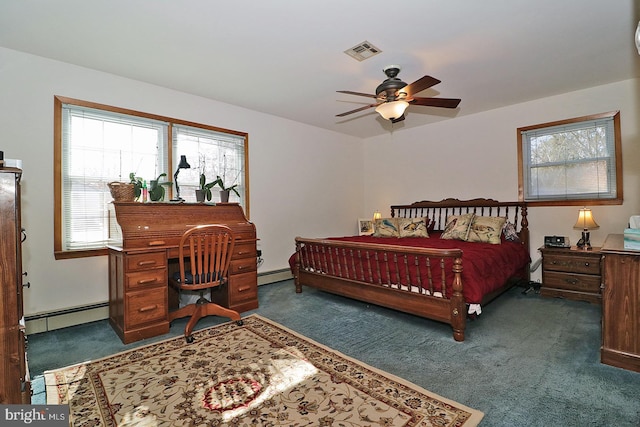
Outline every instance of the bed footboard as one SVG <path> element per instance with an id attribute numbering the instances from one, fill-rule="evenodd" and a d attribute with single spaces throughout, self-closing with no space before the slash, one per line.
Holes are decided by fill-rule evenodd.
<path id="1" fill-rule="evenodd" d="M 458 249 L 446 250 L 442 249 L 414 248 L 319 239 L 310 239 L 298 237 L 296 241 L 296 251 L 294 273 L 296 293 L 302 292 L 302 284 L 333 293 L 450 324 L 456 341 L 463 341 L 466 322 L 466 308 L 463 295 L 462 270 L 462 251 Z"/>

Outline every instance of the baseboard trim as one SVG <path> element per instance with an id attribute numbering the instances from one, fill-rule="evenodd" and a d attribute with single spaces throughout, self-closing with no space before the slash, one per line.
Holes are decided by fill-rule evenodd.
<path id="1" fill-rule="evenodd" d="M 106 319 L 109 317 L 109 312 L 108 301 L 99 303 L 47 312 L 33 314 L 25 317 L 26 333 L 31 334 L 39 333 Z M 293 277 L 290 269 L 282 269 L 257 274 L 258 286 L 288 280 Z"/>
<path id="2" fill-rule="evenodd" d="M 278 282 L 294 278 L 290 269 L 286 268 L 287 269 L 274 270 L 267 272 L 259 273 L 257 278 L 258 282 L 258 286 L 266 284 Z"/>

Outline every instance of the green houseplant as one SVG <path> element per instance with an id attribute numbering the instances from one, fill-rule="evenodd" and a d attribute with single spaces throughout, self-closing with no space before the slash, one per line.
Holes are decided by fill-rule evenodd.
<path id="1" fill-rule="evenodd" d="M 141 196 L 143 185 L 143 179 L 139 177 L 136 177 L 134 172 L 129 173 L 130 183 L 134 185 L 134 195 L 135 199 L 137 199 Z"/>
<path id="2" fill-rule="evenodd" d="M 208 202 L 212 199 L 212 195 L 211 188 L 216 185 L 216 181 L 211 182 L 207 183 L 205 174 L 201 172 L 199 180 L 199 189 L 196 190 L 196 198 L 198 202 L 204 202 L 205 198 Z"/>
<path id="3" fill-rule="evenodd" d="M 212 184 L 217 185 L 221 188 L 220 192 L 221 202 L 225 203 L 228 202 L 229 198 L 230 191 L 233 191 L 239 198 L 240 195 L 236 188 L 238 184 L 234 184 L 228 187 L 225 186 L 224 179 L 218 175 L 216 179 Z"/>
<path id="4" fill-rule="evenodd" d="M 160 179 L 165 177 L 168 175 L 165 173 L 161 173 L 155 180 L 151 180 L 149 184 L 150 184 L 149 191 L 149 199 L 152 201 L 162 201 L 164 198 L 166 192 L 164 187 L 170 187 L 173 183 L 169 181 L 160 182 Z"/>

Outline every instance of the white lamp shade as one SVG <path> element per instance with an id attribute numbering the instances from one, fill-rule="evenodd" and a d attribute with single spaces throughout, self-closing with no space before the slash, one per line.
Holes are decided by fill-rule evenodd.
<path id="1" fill-rule="evenodd" d="M 578 219 L 573 229 L 590 230 L 599 228 L 599 226 L 595 221 L 593 217 L 591 209 L 583 208 L 585 209 L 580 209 Z"/>
<path id="2" fill-rule="evenodd" d="M 391 120 L 396 119 L 402 116 L 404 112 L 409 105 L 409 103 L 405 101 L 394 101 L 392 102 L 387 102 L 380 105 L 375 109 L 383 118 L 387 120 Z"/>

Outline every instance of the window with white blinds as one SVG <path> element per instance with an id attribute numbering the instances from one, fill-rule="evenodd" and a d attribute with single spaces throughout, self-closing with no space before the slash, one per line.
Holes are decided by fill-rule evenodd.
<path id="1" fill-rule="evenodd" d="M 226 188 L 234 186 L 239 195 L 231 190 L 229 202 L 237 202 L 244 206 L 245 200 L 244 166 L 245 162 L 245 136 L 237 135 L 183 125 L 173 125 L 172 130 L 172 149 L 175 154 L 174 159 L 179 160 L 181 155 L 185 155 L 192 168 L 180 170 L 179 181 L 181 195 L 186 201 L 195 202 L 195 191 L 199 186 L 200 175 L 204 174 L 206 183 L 214 182 L 220 176 Z M 213 194 L 212 201 L 220 200 L 216 193 L 220 190 L 219 185 L 212 189 Z"/>
<path id="2" fill-rule="evenodd" d="M 521 194 L 524 201 L 542 204 L 593 204 L 614 203 L 622 199 L 621 160 L 619 131 L 619 113 L 615 112 L 573 119 L 518 129 L 519 143 L 519 165 Z"/>
<path id="3" fill-rule="evenodd" d="M 150 114 L 55 96 L 55 142 L 54 167 L 56 174 L 54 219 L 55 223 L 54 247 L 56 258 L 80 257 L 103 253 L 107 245 L 119 239 L 110 202 L 113 200 L 108 186 L 109 182 L 130 182 L 130 174 L 149 183 L 165 172 L 167 181 L 172 181 L 181 155 L 185 155 L 192 168 L 179 171 L 180 196 L 187 202 L 195 202 L 195 190 L 198 186 L 200 173 L 205 173 L 208 182 L 213 182 L 219 174 L 228 188 L 234 185 L 240 196 L 232 192 L 228 202 L 239 202 L 246 210 L 247 180 L 247 134 L 196 124 Z M 219 201 L 218 187 L 214 187 L 212 202 Z M 173 193 L 173 188 L 169 186 L 164 200 L 168 201 Z"/>

